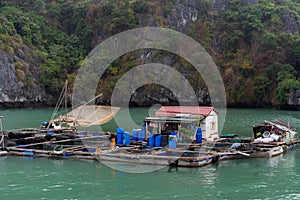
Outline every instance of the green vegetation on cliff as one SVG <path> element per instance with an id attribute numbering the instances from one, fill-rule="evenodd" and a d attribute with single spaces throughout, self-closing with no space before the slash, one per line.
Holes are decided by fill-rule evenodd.
<path id="1" fill-rule="evenodd" d="M 226 0 L 222 1 L 202 0 L 165 0 L 161 1 L 131 0 L 32 0 L 23 1 L 13 0 L 0 0 L 0 50 L 5 51 L 11 55 L 17 54 L 18 50 L 26 46 L 33 51 L 35 56 L 34 61 L 38 63 L 40 76 L 38 84 L 42 85 L 48 95 L 57 96 L 66 77 L 72 82 L 77 70 L 85 57 L 97 44 L 110 36 L 123 31 L 138 27 L 149 26 L 158 26 L 178 30 L 190 36 L 201 44 L 209 52 L 219 68 L 224 79 L 229 105 L 234 106 L 276 106 L 286 104 L 290 91 L 300 89 L 300 38 L 299 34 L 300 20 L 300 4 L 294 0 Z M 125 55 L 111 65 L 99 85 L 101 90 L 106 90 L 108 96 L 115 83 L 126 71 L 143 62 L 138 59 L 139 52 L 134 52 L 130 55 Z M 160 57 L 167 57 L 173 59 L 172 65 L 180 70 L 180 66 L 185 66 L 187 77 L 195 88 L 203 86 L 203 81 L 193 75 L 193 71 L 184 60 L 163 51 L 158 51 L 151 54 Z M 17 76 L 29 87 L 32 83 L 32 76 L 25 63 L 15 63 Z M 106 89 L 101 87 L 102 81 L 106 81 Z"/>

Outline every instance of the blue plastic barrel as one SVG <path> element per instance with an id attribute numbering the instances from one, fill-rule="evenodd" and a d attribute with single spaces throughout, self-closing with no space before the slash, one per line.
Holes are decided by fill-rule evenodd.
<path id="1" fill-rule="evenodd" d="M 175 135 L 176 137 L 177 133 L 178 132 L 170 132 L 170 135 Z"/>
<path id="2" fill-rule="evenodd" d="M 117 128 L 116 131 L 117 135 L 119 133 L 123 134 L 125 132 L 123 128 Z"/>
<path id="3" fill-rule="evenodd" d="M 132 132 L 132 140 L 134 141 L 138 141 L 138 131 L 135 129 L 133 129 Z"/>
<path id="4" fill-rule="evenodd" d="M 117 133 L 116 138 L 116 144 L 118 145 L 123 144 L 123 133 Z"/>
<path id="5" fill-rule="evenodd" d="M 161 134 L 156 134 L 155 137 L 155 147 L 161 147 L 161 144 L 162 138 Z"/>
<path id="6" fill-rule="evenodd" d="M 92 153 L 96 152 L 96 148 L 88 148 L 87 150 L 91 153 Z"/>
<path id="7" fill-rule="evenodd" d="M 42 126 L 46 126 L 44 127 L 48 126 L 49 123 L 47 121 L 43 121 L 45 122 L 42 122 Z"/>
<path id="8" fill-rule="evenodd" d="M 202 129 L 201 128 L 197 128 L 196 137 L 196 142 L 198 143 L 202 143 Z"/>
<path id="9" fill-rule="evenodd" d="M 77 132 L 76 134 L 79 136 L 87 136 L 87 132 Z"/>
<path id="10" fill-rule="evenodd" d="M 154 135 L 150 134 L 149 133 L 148 140 L 148 146 L 153 147 L 154 147 L 155 143 L 155 139 Z"/>
<path id="11" fill-rule="evenodd" d="M 130 145 L 130 134 L 128 132 L 124 132 L 123 135 L 123 145 L 127 145 L 125 146 Z"/>
<path id="12" fill-rule="evenodd" d="M 48 129 L 47 134 L 55 134 L 55 131 L 53 130 L 49 130 Z"/>
<path id="13" fill-rule="evenodd" d="M 172 135 L 170 135 L 169 138 L 169 148 L 176 148 L 176 136 Z"/>
<path id="14" fill-rule="evenodd" d="M 143 129 L 139 129 L 141 130 L 138 130 L 138 141 L 143 141 L 145 138 L 145 131 Z"/>
<path id="15" fill-rule="evenodd" d="M 92 136 L 101 136 L 105 134 L 102 133 L 92 133 Z"/>
<path id="16" fill-rule="evenodd" d="M 30 151 L 26 151 L 22 153 L 24 154 L 22 155 L 30 156 L 34 155 L 34 152 Z"/>

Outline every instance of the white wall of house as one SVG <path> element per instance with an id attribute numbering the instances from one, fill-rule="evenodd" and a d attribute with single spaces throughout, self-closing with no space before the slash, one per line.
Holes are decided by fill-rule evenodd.
<path id="1" fill-rule="evenodd" d="M 218 114 L 213 110 L 208 116 L 201 121 L 202 137 L 207 140 L 212 140 L 218 137 Z"/>

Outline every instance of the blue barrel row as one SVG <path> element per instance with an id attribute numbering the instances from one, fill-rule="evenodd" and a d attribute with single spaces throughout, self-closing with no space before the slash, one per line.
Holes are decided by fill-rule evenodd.
<path id="1" fill-rule="evenodd" d="M 117 145 L 130 145 L 130 133 L 126 132 L 125 131 L 123 128 L 117 128 L 116 142 Z M 151 135 L 148 135 L 148 140 L 147 145 L 153 147 L 161 147 L 161 140 L 162 136 L 159 134 L 153 135 L 149 134 Z M 146 136 L 145 131 L 141 129 L 133 129 L 132 132 L 132 140 L 135 141 L 141 141 L 145 140 Z"/>
<path id="2" fill-rule="evenodd" d="M 116 139 L 116 144 L 119 145 L 130 145 L 130 133 L 126 132 L 125 131 L 123 128 L 117 128 L 116 134 L 117 132 Z"/>
<path id="3" fill-rule="evenodd" d="M 148 146 L 153 147 L 160 147 L 163 145 L 161 144 L 162 138 L 161 134 L 154 134 L 156 135 L 149 134 L 148 141 Z"/>
<path id="4" fill-rule="evenodd" d="M 141 129 L 133 129 L 132 132 L 132 140 L 135 141 L 143 141 L 146 137 L 145 130 Z"/>
<path id="5" fill-rule="evenodd" d="M 130 133 L 126 132 L 125 131 L 123 128 L 117 128 L 116 144 L 119 145 L 130 145 Z M 154 134 L 156 135 L 149 134 L 148 136 L 148 140 L 147 145 L 151 147 L 161 147 L 162 145 L 162 135 L 160 134 Z M 142 129 L 133 129 L 132 132 L 132 140 L 135 141 L 143 141 L 146 137 L 145 131 Z M 169 147 L 172 148 L 176 148 L 177 138 L 177 133 L 175 132 L 171 132 L 169 138 Z M 202 132 L 201 128 L 198 128 L 196 134 L 196 142 L 198 143 L 202 143 Z"/>

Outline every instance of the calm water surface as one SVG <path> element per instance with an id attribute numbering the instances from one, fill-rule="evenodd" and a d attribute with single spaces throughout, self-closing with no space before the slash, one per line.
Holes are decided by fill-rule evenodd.
<path id="1" fill-rule="evenodd" d="M 98 162 L 90 161 L 66 160 L 56 160 L 36 158 L 14 157 L 0 157 L 0 199 L 6 200 L 25 199 L 300 199 L 300 149 L 296 149 L 276 158 L 250 159 L 224 161 L 201 168 L 164 168 L 158 171 L 144 174 L 130 174 L 112 169 Z M 291 122 L 300 130 L 300 113 L 296 111 L 284 111 L 248 109 L 229 109 L 223 131 L 225 133 L 236 133 L 242 136 L 251 136 L 251 126 L 262 121 L 277 118 L 281 118 Z M 52 113 L 51 109 L 26 109 L 22 110 L 0 110 L 0 115 L 4 115 L 4 129 L 11 129 L 25 127 L 38 127 L 42 121 L 47 121 Z M 148 109 L 144 108 L 130 110 L 134 120 L 138 123 L 142 123 L 142 118 L 148 114 Z M 102 128 L 108 131 L 113 131 L 116 127 L 115 122 L 111 121 Z M 136 127 L 124 127 L 129 130 Z M 117 116 L 122 118 L 122 112 Z"/>

